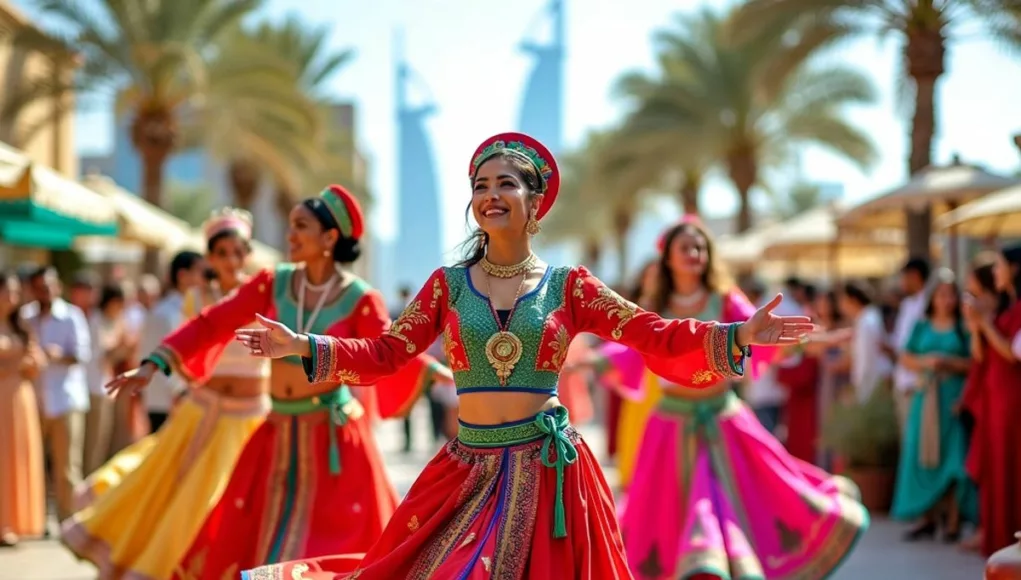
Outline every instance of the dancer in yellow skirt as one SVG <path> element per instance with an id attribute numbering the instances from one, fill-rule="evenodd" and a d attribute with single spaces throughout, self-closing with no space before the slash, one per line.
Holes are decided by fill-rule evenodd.
<path id="1" fill-rule="evenodd" d="M 85 507 L 63 523 L 63 539 L 71 550 L 99 567 L 100 578 L 158 580 L 169 577 L 204 521 L 208 510 L 217 503 L 232 473 L 236 461 L 252 433 L 259 427 L 269 409 L 268 388 L 269 366 L 232 344 L 226 347 L 210 377 L 196 377 L 203 386 L 185 394 L 162 429 L 123 451 L 89 478 L 89 487 L 79 491 L 78 499 Z M 215 213 L 205 225 L 209 261 L 217 274 L 217 282 L 195 295 L 181 297 L 182 312 L 197 314 L 202 307 L 214 303 L 244 283 L 243 267 L 250 250 L 252 221 L 248 212 L 227 208 Z M 183 272 L 171 266 L 172 281 Z"/>

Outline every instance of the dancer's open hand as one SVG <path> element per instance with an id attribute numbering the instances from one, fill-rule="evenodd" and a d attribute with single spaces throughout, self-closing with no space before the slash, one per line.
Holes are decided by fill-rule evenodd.
<path id="1" fill-rule="evenodd" d="M 777 294 L 770 302 L 756 311 L 753 316 L 740 326 L 737 332 L 737 342 L 739 346 L 760 345 L 776 345 L 797 344 L 809 333 L 816 329 L 808 316 L 780 316 L 773 313 L 782 300 L 782 294 Z"/>
<path id="2" fill-rule="evenodd" d="M 280 358 L 291 355 L 299 355 L 303 353 L 302 337 L 281 322 L 275 321 L 257 314 L 257 321 L 263 328 L 249 328 L 239 329 L 235 331 L 237 341 L 243 344 L 253 356 L 269 358 Z"/>
<path id="3" fill-rule="evenodd" d="M 117 395 L 122 392 L 129 394 L 134 394 L 140 391 L 147 386 L 151 382 L 152 378 L 158 370 L 156 366 L 150 362 L 143 362 L 139 367 L 119 374 L 109 382 L 104 387 L 108 395 L 113 396 Z"/>

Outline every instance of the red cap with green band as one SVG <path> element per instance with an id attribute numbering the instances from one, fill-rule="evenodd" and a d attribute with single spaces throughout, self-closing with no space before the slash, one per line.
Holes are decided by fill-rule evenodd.
<path id="1" fill-rule="evenodd" d="M 331 213 L 338 224 L 341 234 L 345 237 L 357 240 L 362 236 L 364 229 L 364 216 L 356 198 L 340 185 L 330 185 L 320 193 L 320 197 Z"/>
<path id="2" fill-rule="evenodd" d="M 478 168 L 487 160 L 502 151 L 507 151 L 526 159 L 536 168 L 543 182 L 543 189 L 540 193 L 544 196 L 535 218 L 540 219 L 552 208 L 559 191 L 560 181 L 560 174 L 555 160 L 551 152 L 539 141 L 522 133 L 509 132 L 492 136 L 481 143 L 473 154 L 469 171 L 469 178 L 473 179 Z"/>

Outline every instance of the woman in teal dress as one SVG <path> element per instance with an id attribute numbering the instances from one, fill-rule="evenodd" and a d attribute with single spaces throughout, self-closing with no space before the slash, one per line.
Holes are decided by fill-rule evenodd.
<path id="1" fill-rule="evenodd" d="M 911 406 L 898 469 L 892 515 L 896 519 L 920 521 L 905 534 L 905 540 L 912 541 L 935 537 L 939 524 L 943 526 L 943 539 L 949 543 L 959 540 L 961 519 L 972 519 L 975 513 L 975 495 L 964 467 L 967 445 L 965 429 L 957 414 L 970 362 L 969 338 L 961 316 L 960 295 L 952 273 L 942 270 L 939 282 L 932 291 L 925 315 L 914 327 L 902 357 L 902 364 L 918 373 L 919 381 Z"/>

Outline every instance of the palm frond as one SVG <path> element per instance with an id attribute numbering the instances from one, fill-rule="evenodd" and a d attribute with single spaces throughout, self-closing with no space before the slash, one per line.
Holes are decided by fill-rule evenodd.
<path id="1" fill-rule="evenodd" d="M 874 143 L 868 135 L 842 118 L 839 112 L 831 110 L 806 110 L 787 119 L 782 133 L 792 140 L 811 143 L 822 148 L 827 149 L 854 163 L 863 169 L 868 169 L 878 160 L 878 154 Z"/>

